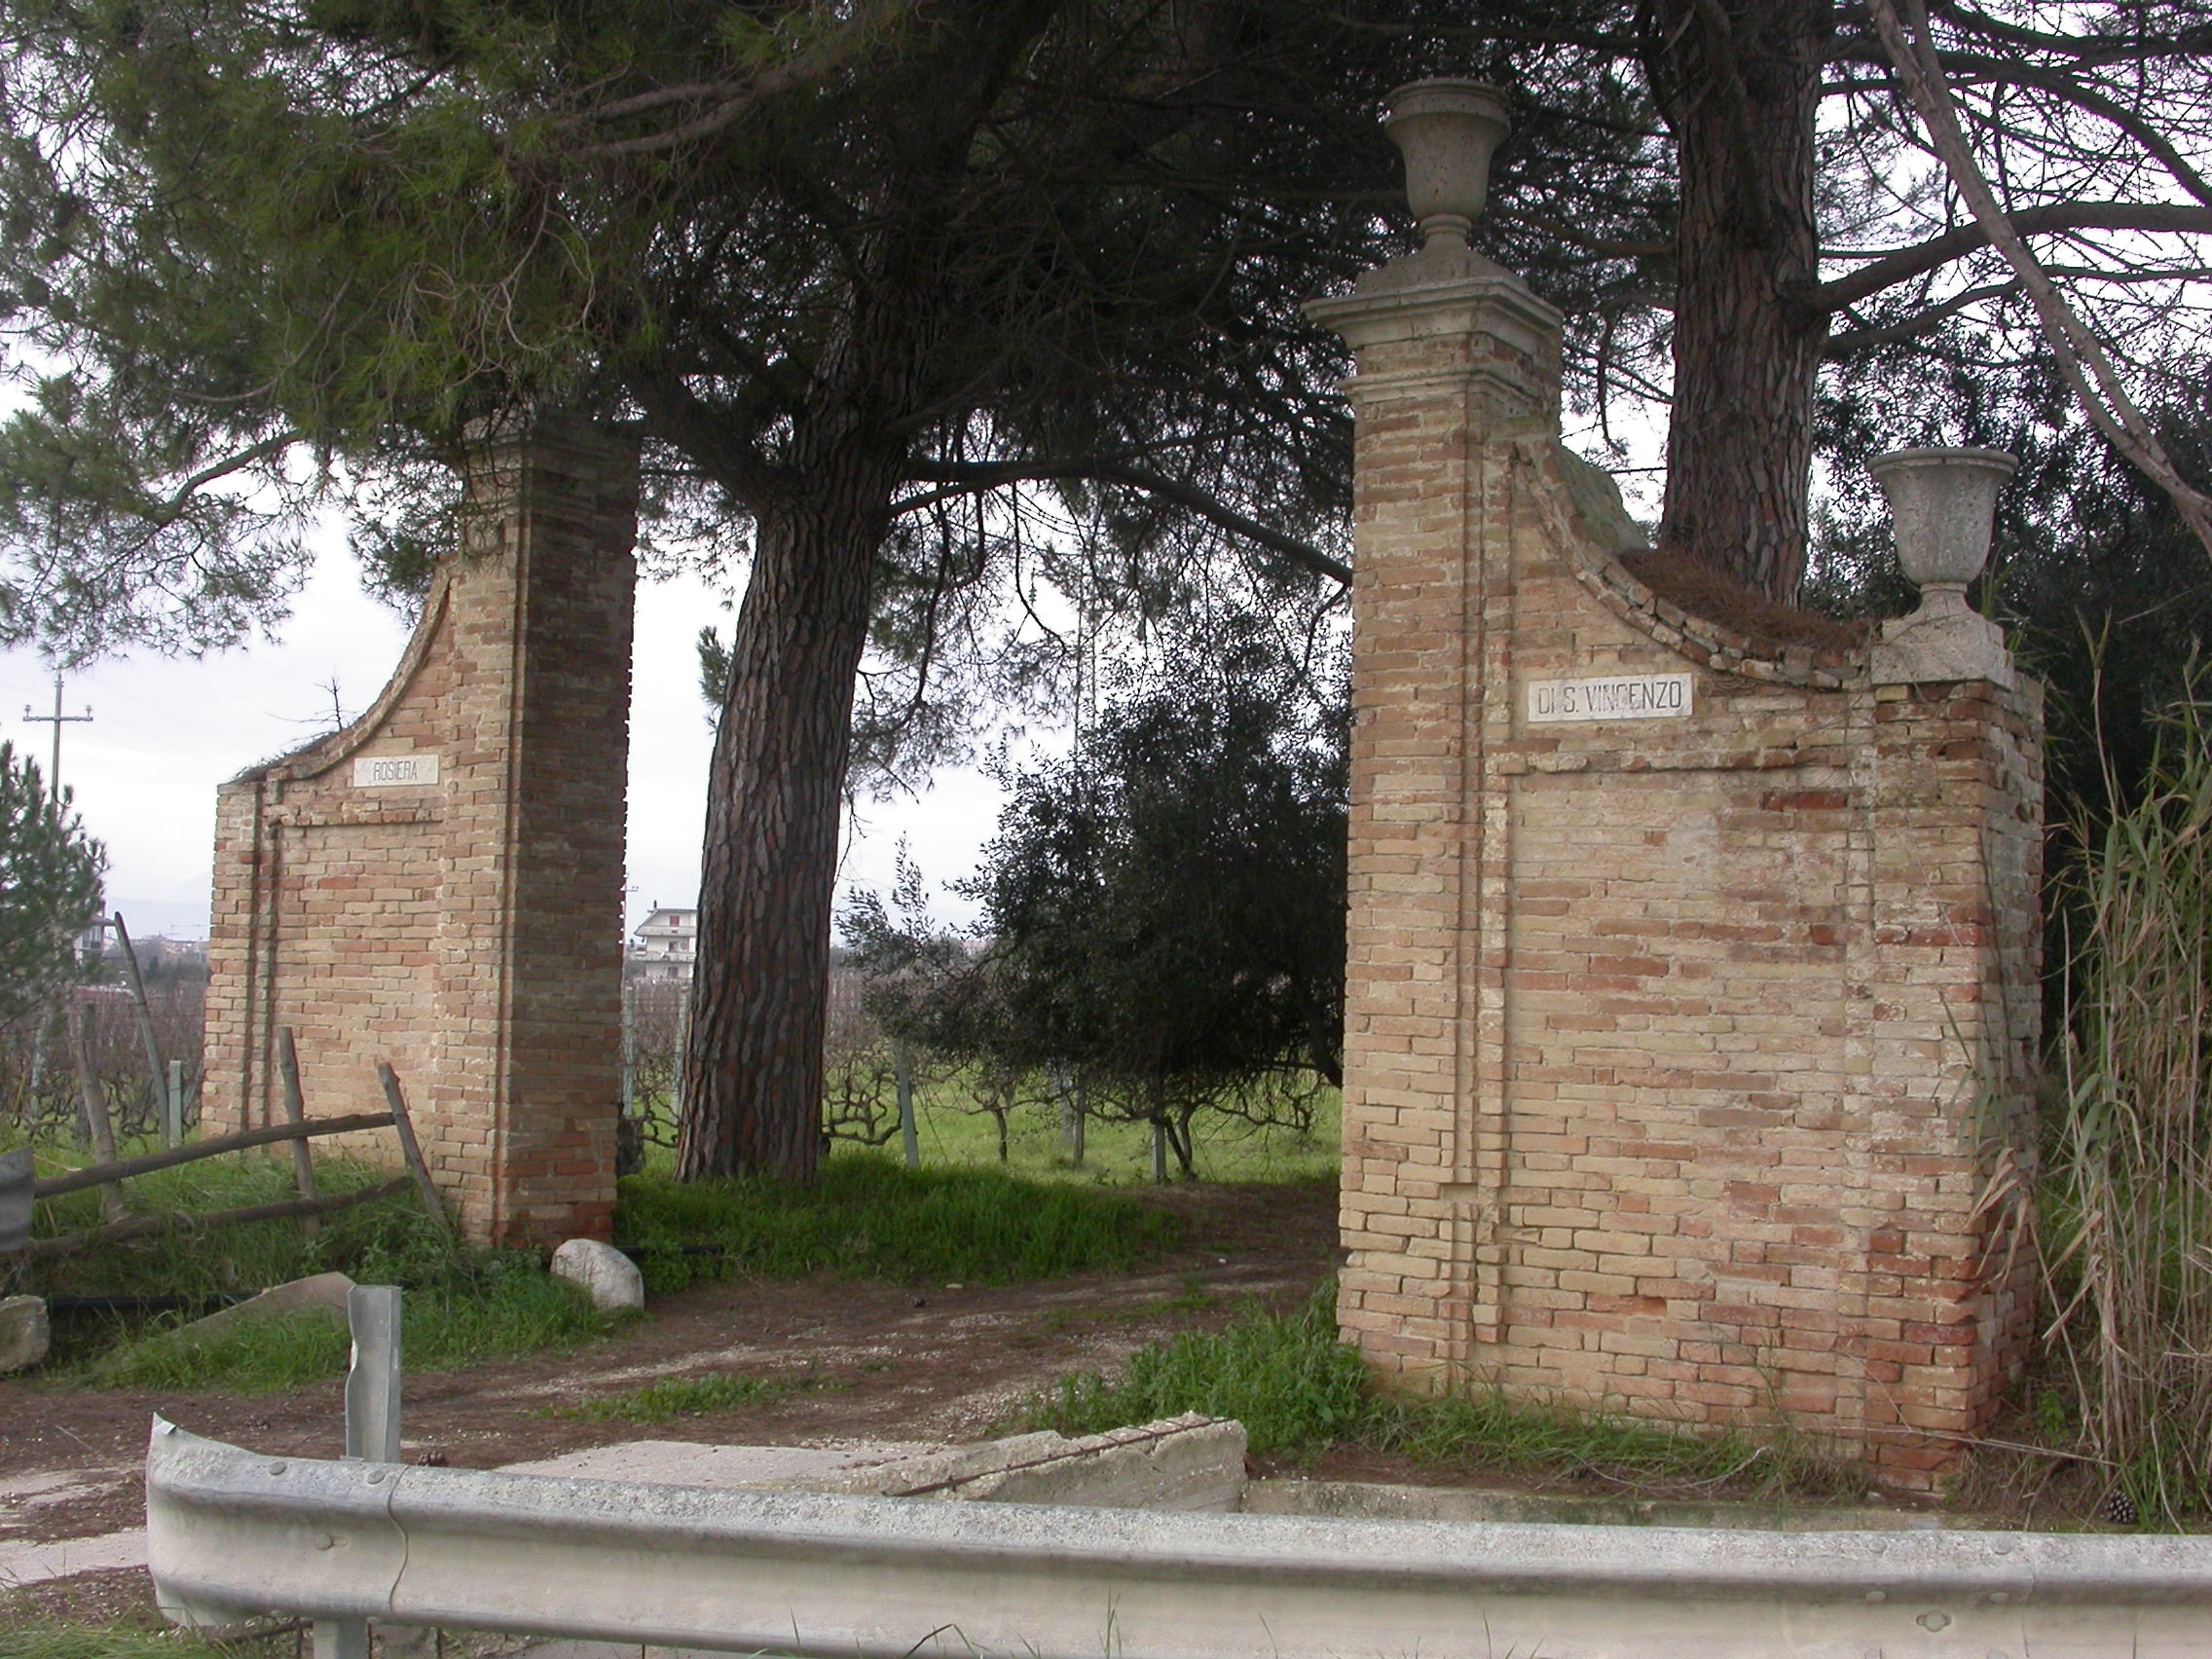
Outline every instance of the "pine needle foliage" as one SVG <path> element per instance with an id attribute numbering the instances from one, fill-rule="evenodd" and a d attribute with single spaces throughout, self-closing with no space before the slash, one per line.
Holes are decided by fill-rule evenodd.
<path id="1" fill-rule="evenodd" d="M 56 799 L 35 762 L 17 756 L 11 744 L 0 743 L 0 1022 L 10 1021 L 39 1007 L 73 976 L 76 935 L 99 914 L 105 855 L 100 843 L 87 834 L 65 790 Z"/>

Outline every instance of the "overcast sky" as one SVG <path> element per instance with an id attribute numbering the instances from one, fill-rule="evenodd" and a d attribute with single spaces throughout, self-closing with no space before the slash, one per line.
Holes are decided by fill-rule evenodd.
<path id="1" fill-rule="evenodd" d="M 292 749 L 328 728 L 333 679 L 349 719 L 372 702 L 398 660 L 409 631 L 399 617 L 361 591 L 350 556 L 335 548 L 322 557 L 276 640 L 194 662 L 142 654 L 67 675 L 63 713 L 94 718 L 62 727 L 60 773 L 89 830 L 107 844 L 109 900 L 136 933 L 204 937 L 211 867 L 214 795 L 218 784 L 255 762 Z M 627 925 L 634 925 L 647 905 L 695 903 L 711 733 L 698 688 L 694 639 L 701 624 L 729 627 L 716 592 L 688 577 L 639 588 L 630 773 Z M 995 825 L 1001 791 L 977 772 L 946 772 L 921 800 L 863 805 L 858 826 L 849 826 L 840 895 L 855 883 L 889 890 L 897 839 L 903 833 L 934 888 L 968 871 Z M 53 712 L 53 673 L 32 651 L 0 651 L 0 735 L 46 765 L 54 727 L 22 717 Z M 934 907 L 943 919 L 966 921 L 972 906 L 940 892 Z"/>

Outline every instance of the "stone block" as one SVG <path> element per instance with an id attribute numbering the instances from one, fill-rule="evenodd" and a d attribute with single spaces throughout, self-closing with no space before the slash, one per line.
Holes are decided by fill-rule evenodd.
<path id="1" fill-rule="evenodd" d="M 26 1369 L 43 1362 L 49 1350 L 51 1336 L 47 1307 L 43 1297 L 18 1295 L 0 1299 L 0 1374 Z"/>
<path id="2" fill-rule="evenodd" d="M 348 1296 L 355 1282 L 344 1272 L 333 1272 L 277 1284 L 253 1297 L 178 1328 L 175 1334 L 183 1339 L 203 1339 L 273 1316 L 297 1312 L 320 1313 L 342 1328 L 348 1325 Z"/>

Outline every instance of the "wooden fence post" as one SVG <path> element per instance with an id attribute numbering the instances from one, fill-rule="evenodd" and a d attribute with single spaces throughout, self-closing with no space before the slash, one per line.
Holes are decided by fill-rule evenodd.
<path id="1" fill-rule="evenodd" d="M 164 1070 L 140 969 L 123 914 L 118 910 L 110 917 L 122 951 L 128 981 L 133 997 L 138 1030 L 147 1065 L 150 1088 L 149 1107 L 157 1117 L 163 1110 L 165 1088 Z"/>
<path id="2" fill-rule="evenodd" d="M 305 1124 L 306 1118 L 293 1027 L 284 1024 L 277 1029 L 277 1053 L 286 1122 L 294 1126 Z M 306 1138 L 291 1141 L 296 1188 L 301 1200 L 313 1201 L 317 1197 L 313 1158 Z M 312 1213 L 301 1217 L 302 1234 L 312 1236 L 320 1231 L 320 1220 Z"/>
<path id="3" fill-rule="evenodd" d="M 899 1113 L 905 1166 L 909 1169 L 918 1169 L 920 1164 L 909 1049 L 904 1039 L 896 1039 L 894 1043 L 895 1075 Z"/>
<path id="4" fill-rule="evenodd" d="M 175 1148 L 183 1143 L 183 1061 L 172 1059 L 166 1064 L 166 1083 L 163 1118 L 163 1143 L 166 1148 Z"/>
<path id="5" fill-rule="evenodd" d="M 68 1013 L 69 1027 L 80 1090 L 80 1100 L 95 1158 L 102 1162 L 114 1162 L 118 1158 L 111 1122 L 92 1059 L 82 1004 L 72 995 Z M 120 1220 L 126 1213 L 121 1185 L 109 1182 L 101 1187 L 101 1208 L 105 1221 Z"/>
<path id="6" fill-rule="evenodd" d="M 398 1079 L 389 1062 L 378 1060 L 377 1069 L 408 1169 L 416 1182 L 425 1208 L 439 1228 L 451 1236 L 453 1230 L 442 1201 L 422 1156 Z"/>

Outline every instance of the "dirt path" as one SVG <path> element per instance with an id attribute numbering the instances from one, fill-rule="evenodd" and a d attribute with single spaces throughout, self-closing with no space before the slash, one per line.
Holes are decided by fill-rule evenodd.
<path id="1" fill-rule="evenodd" d="M 410 1376 L 404 1390 L 405 1452 L 462 1467 L 492 1467 L 622 1441 L 658 1438 L 736 1444 L 826 1444 L 861 1440 L 961 1440 L 984 1437 L 1031 1393 L 1064 1374 L 1110 1365 L 1142 1344 L 1178 1330 L 1216 1327 L 1248 1296 L 1281 1307 L 1301 1301 L 1337 1263 L 1334 1185 L 1175 1188 L 1146 1197 L 1185 1213 L 1189 1245 L 1178 1255 L 1140 1274 L 1089 1276 L 1008 1287 L 755 1281 L 704 1284 L 654 1302 L 648 1316 L 582 1353 L 490 1364 L 462 1372 Z M 148 1600 L 143 1569 L 69 1570 L 68 1540 L 92 1566 L 99 1539 L 143 1524 L 142 1463 L 150 1415 L 155 1412 L 197 1433 L 273 1453 L 332 1458 L 342 1450 L 343 1391 L 336 1381 L 275 1396 L 64 1389 L 33 1382 L 0 1380 L 0 1612 L 103 1617 L 143 1610 Z M 800 1383 L 772 1404 L 660 1425 L 577 1419 L 549 1413 L 670 1376 L 733 1371 Z M 25 1563 L 14 1575 L 43 1581 L 9 1592 L 7 1561 Z"/>

